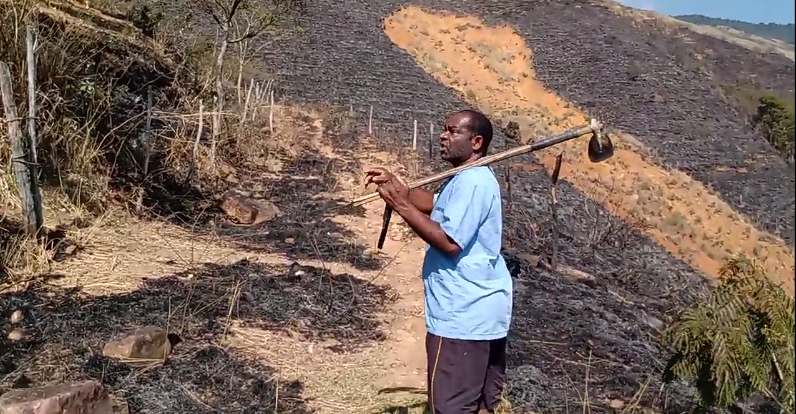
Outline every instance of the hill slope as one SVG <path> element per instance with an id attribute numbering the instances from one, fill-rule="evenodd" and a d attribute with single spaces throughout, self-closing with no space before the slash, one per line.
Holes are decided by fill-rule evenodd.
<path id="1" fill-rule="evenodd" d="M 729 27 L 753 35 L 759 36 L 765 38 L 775 39 L 793 45 L 796 41 L 796 25 L 792 24 L 762 23 L 753 23 L 729 19 L 715 18 L 702 15 L 678 15 L 673 17 L 680 20 L 696 24 L 718 27 Z"/>
<path id="2" fill-rule="evenodd" d="M 648 347 L 614 331 L 597 333 L 588 327 L 621 324 L 645 331 L 647 325 L 637 315 L 662 315 L 689 300 L 684 291 L 699 284 L 699 274 L 710 274 L 725 257 L 749 250 L 731 241 L 750 233 L 773 270 L 786 278 L 793 262 L 794 172 L 746 122 L 746 116 L 724 92 L 725 85 L 744 85 L 754 77 L 763 89 L 793 94 L 794 63 L 780 56 L 753 53 L 749 49 L 657 20 L 626 15 L 612 3 L 581 1 L 486 2 L 421 0 L 413 3 L 433 17 L 414 13 L 397 22 L 403 2 L 350 0 L 343 4 L 320 0 L 304 19 L 305 35 L 284 41 L 263 56 L 265 66 L 276 71 L 285 98 L 316 102 L 333 102 L 359 109 L 360 123 L 366 122 L 368 105 L 373 105 L 377 135 L 411 136 L 413 118 L 421 125 L 440 121 L 445 112 L 473 105 L 488 111 L 497 119 L 525 116 L 542 125 L 530 131 L 548 133 L 569 108 L 602 118 L 638 140 L 641 149 L 598 171 L 582 163 L 578 152 L 569 151 L 563 178 L 571 183 L 560 190 L 561 202 L 572 215 L 564 226 L 563 260 L 600 275 L 600 287 L 594 290 L 574 285 L 552 286 L 531 275 L 519 280 L 513 362 L 517 379 L 516 396 L 525 406 L 541 410 L 563 405 L 567 397 L 567 379 L 584 375 L 577 367 L 562 376 L 550 360 L 584 361 L 585 343 L 596 343 L 594 352 L 625 362 L 644 354 Z M 507 221 L 510 243 L 518 250 L 534 253 L 550 252 L 546 201 L 547 177 L 542 171 L 511 172 L 513 210 Z M 596 215 L 653 220 L 659 226 L 628 245 L 614 239 L 596 247 L 597 256 L 584 253 L 595 248 L 588 236 Z M 530 59 L 534 68 L 525 72 L 562 101 L 539 99 L 538 91 L 511 72 L 501 72 L 501 59 L 514 57 Z M 629 391 L 609 378 L 625 378 L 623 373 L 606 368 L 604 380 L 594 390 L 602 396 Z M 521 52 L 507 31 L 477 32 L 478 26 L 510 27 L 531 49 Z M 549 350 L 537 341 L 569 342 L 569 350 Z M 618 306 L 605 298 L 614 292 L 632 304 Z M 464 18 L 445 26 L 442 16 L 451 13 Z M 568 311 L 572 306 L 592 309 L 590 316 Z M 515 145 L 499 135 L 495 148 Z M 549 163 L 543 156 L 535 160 L 530 157 L 517 163 Z M 388 18 L 387 37 L 381 24 Z M 559 313 L 553 303 L 565 304 Z M 512 90 L 528 91 L 518 97 Z"/>
<path id="3" fill-rule="evenodd" d="M 748 125 L 746 109 L 725 92 L 729 87 L 747 87 L 751 78 L 757 90 L 793 95 L 794 62 L 777 55 L 760 55 L 742 47 L 649 16 L 633 14 L 613 3 L 587 0 L 514 2 L 420 0 L 411 5 L 395 0 L 314 1 L 303 18 L 304 34 L 276 40 L 260 52 L 260 71 L 273 72 L 278 82 L 277 100 L 350 107 L 354 115 L 353 129 L 334 142 L 324 131 L 327 120 L 309 118 L 312 134 L 294 137 L 296 142 L 322 141 L 345 162 L 346 181 L 353 190 L 362 162 L 398 163 L 388 159 L 344 159 L 376 152 L 354 138 L 364 129 L 372 105 L 376 139 L 383 145 L 398 149 L 402 143 L 388 140 L 397 135 L 408 145 L 413 125 L 439 124 L 446 113 L 472 105 L 488 113 L 497 124 L 520 123 L 524 141 L 563 130 L 593 115 L 617 128 L 617 157 L 599 166 L 587 163 L 580 142 L 517 159 L 496 169 L 503 183 L 506 211 L 506 255 L 515 273 L 516 298 L 510 352 L 512 401 L 519 412 L 557 412 L 579 402 L 584 380 L 597 407 L 632 402 L 640 383 L 657 390 L 665 353 L 653 339 L 674 313 L 700 293 L 725 259 L 742 253 L 758 258 L 771 276 L 780 279 L 793 292 L 794 170 Z M 359 323 L 329 312 L 339 302 L 329 299 L 327 311 L 310 309 L 323 294 L 301 285 L 301 280 L 321 286 L 325 277 L 303 278 L 286 267 L 292 260 L 308 262 L 319 246 L 300 237 L 308 221 L 325 213 L 321 203 L 306 203 L 323 192 L 332 199 L 350 195 L 326 180 L 335 164 L 323 158 L 319 148 L 308 148 L 285 173 L 292 180 L 275 179 L 246 163 L 234 166 L 248 178 L 240 186 L 278 199 L 279 209 L 300 211 L 281 236 L 272 226 L 247 232 L 246 238 L 259 240 L 257 256 L 282 248 L 290 251 L 275 270 L 258 270 L 250 279 L 269 273 L 289 274 L 277 284 L 265 281 L 247 309 L 255 321 L 278 298 L 287 299 L 287 310 L 271 310 L 281 317 L 302 313 L 334 320 L 330 327 L 304 322 L 298 342 L 320 332 L 339 335 Z M 351 284 L 350 305 L 366 310 L 354 292 L 354 281 L 370 280 L 374 290 L 402 283 L 401 300 L 422 291 L 417 266 L 423 245 L 380 272 L 340 275 Z M 339 254 L 343 229 L 323 229 L 324 246 L 342 262 L 348 255 L 360 260 L 360 249 L 378 229 L 378 211 L 370 211 L 366 217 L 348 217 L 350 228 L 361 227 L 351 254 Z M 374 388 L 370 370 L 366 387 L 334 370 L 327 393 L 300 396 L 326 404 L 326 412 L 346 412 L 329 399 L 344 386 L 350 401 Z M 288 366 L 314 352 L 277 339 L 278 349 L 251 335 L 252 345 L 270 364 Z M 567 150 L 558 197 L 560 222 L 551 220 L 548 171 L 558 150 Z M 533 265 L 533 256 L 548 256 L 556 245 L 562 265 L 560 272 L 543 271 Z M 334 368 L 364 367 L 358 349 L 340 348 Z M 401 310 L 422 332 L 421 300 Z M 664 400 L 673 405 L 687 401 L 687 390 L 675 385 Z M 189 2 L 167 2 L 166 15 L 183 18 Z M 393 340 L 400 334 L 391 325 L 366 339 Z M 195 274 L 215 293 L 214 270 Z M 517 144 L 499 133 L 493 145 L 495 151 Z M 234 252 L 243 260 L 242 243 L 211 258 L 215 262 Z M 200 337 L 199 320 L 226 315 L 217 309 L 209 316 L 198 313 L 194 337 Z M 437 139 L 423 129 L 418 142 L 423 149 Z M 279 144 L 280 136 L 257 137 L 257 144 Z M 289 323 L 280 318 L 261 328 L 277 330 Z M 423 355 L 420 339 L 403 354 Z M 151 306 L 171 309 L 164 293 Z M 641 404 L 661 405 L 657 395 L 647 395 Z M 369 322 L 370 315 L 354 314 L 351 319 Z M 319 372 L 303 371 L 298 377 L 320 377 Z M 141 243 L 157 237 L 144 235 L 129 243 Z M 294 357 L 286 357 L 282 349 L 299 349 Z M 148 253 L 140 260 L 159 266 Z M 145 268 L 141 275 L 165 271 Z M 212 36 L 212 26 L 197 27 Z M 332 371 L 320 364 L 314 371 Z M 371 313 L 385 312 L 381 305 Z"/>

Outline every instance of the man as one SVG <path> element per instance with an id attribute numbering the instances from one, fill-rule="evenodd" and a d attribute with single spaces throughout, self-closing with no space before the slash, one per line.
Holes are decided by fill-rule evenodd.
<path id="1" fill-rule="evenodd" d="M 432 414 L 493 413 L 499 403 L 505 382 L 506 356 L 506 342 L 512 310 L 512 281 L 501 253 L 502 211 L 499 183 L 489 167 L 481 166 L 462 171 L 447 181 L 437 195 L 421 189 L 410 190 L 404 180 L 381 168 L 366 171 L 366 184 L 375 183 L 382 198 L 428 244 L 422 271 L 425 288 L 426 322 L 427 328 L 426 345 L 428 360 L 428 400 Z M 451 115 L 440 137 L 440 156 L 455 167 L 473 162 L 486 155 L 493 133 L 491 122 L 481 112 L 467 110 Z"/>

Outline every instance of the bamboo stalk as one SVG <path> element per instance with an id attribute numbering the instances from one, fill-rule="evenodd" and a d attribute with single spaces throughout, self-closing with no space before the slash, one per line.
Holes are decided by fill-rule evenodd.
<path id="1" fill-rule="evenodd" d="M 499 153 L 484 157 L 470 164 L 466 164 L 415 182 L 409 183 L 409 187 L 413 189 L 444 180 L 466 169 L 487 165 L 524 154 L 540 150 L 601 130 L 603 125 L 595 120 L 592 120 L 592 122 L 544 140 L 535 142 L 531 144 L 518 147 Z M 370 194 L 360 197 L 350 203 L 354 206 L 360 206 L 376 200 L 381 196 L 375 192 Z"/>

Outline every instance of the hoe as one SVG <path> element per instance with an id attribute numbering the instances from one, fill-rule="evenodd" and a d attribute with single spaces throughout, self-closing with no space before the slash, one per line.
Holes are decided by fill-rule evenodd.
<path id="1" fill-rule="evenodd" d="M 455 175 L 459 172 L 474 167 L 487 165 L 521 155 L 541 150 L 591 133 L 587 152 L 590 162 L 598 163 L 606 160 L 613 156 L 614 150 L 613 145 L 607 133 L 603 131 L 603 124 L 592 119 L 590 123 L 555 136 L 527 145 L 521 146 L 499 153 L 484 157 L 473 163 L 460 166 L 418 181 L 407 184 L 412 189 L 438 182 Z M 382 250 L 392 213 L 392 208 L 385 207 L 381 232 L 377 244 L 378 249 Z M 352 201 L 351 205 L 360 206 L 380 198 L 379 194 L 375 192 Z"/>

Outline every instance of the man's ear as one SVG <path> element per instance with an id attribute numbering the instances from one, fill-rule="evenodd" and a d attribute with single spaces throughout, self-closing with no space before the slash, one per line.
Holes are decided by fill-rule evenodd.
<path id="1" fill-rule="evenodd" d="M 482 136 L 478 135 L 475 135 L 471 140 L 473 152 L 479 152 L 482 150 L 484 141 Z"/>

